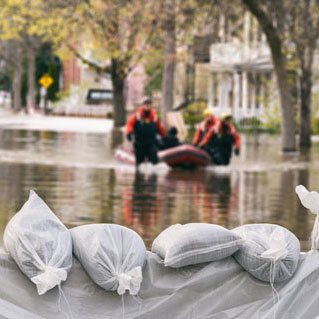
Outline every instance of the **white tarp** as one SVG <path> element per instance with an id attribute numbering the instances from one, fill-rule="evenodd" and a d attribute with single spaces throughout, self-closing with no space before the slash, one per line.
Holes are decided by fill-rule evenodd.
<path id="1" fill-rule="evenodd" d="M 275 288 L 279 294 L 279 304 L 274 305 L 276 297 L 270 285 L 254 278 L 250 275 L 231 257 L 219 261 L 176 269 L 165 267 L 159 262 L 160 258 L 151 252 L 147 252 L 147 261 L 143 271 L 143 279 L 140 291 L 137 297 L 124 294 L 124 301 L 116 292 L 108 292 L 94 284 L 85 272 L 80 264 L 75 260 L 69 276 L 62 288 L 70 309 L 63 298 L 59 301 L 59 290 L 54 288 L 43 295 L 39 296 L 34 285 L 18 268 L 14 262 L 4 251 L 0 249 L 0 318 L 21 319 L 57 319 L 62 318 L 85 319 L 89 318 L 100 319 L 114 318 L 169 319 L 203 318 L 218 319 L 234 318 L 239 319 L 269 318 L 288 319 L 316 319 L 319 314 L 319 251 L 314 251 L 300 254 L 299 264 L 296 272 L 290 280 L 279 284 L 275 284 Z"/>

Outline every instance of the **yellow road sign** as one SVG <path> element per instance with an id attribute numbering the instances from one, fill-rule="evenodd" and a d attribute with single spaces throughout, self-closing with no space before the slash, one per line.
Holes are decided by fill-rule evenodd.
<path id="1" fill-rule="evenodd" d="M 48 74 L 44 74 L 39 80 L 39 82 L 43 87 L 48 88 L 54 81 L 52 77 Z"/>

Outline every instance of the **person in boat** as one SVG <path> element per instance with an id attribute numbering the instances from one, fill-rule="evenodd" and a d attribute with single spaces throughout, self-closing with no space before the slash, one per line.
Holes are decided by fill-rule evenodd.
<path id="1" fill-rule="evenodd" d="M 217 124 L 218 120 L 219 121 L 217 117 L 215 117 L 211 109 L 207 108 L 203 111 L 204 119 L 199 125 L 197 129 L 193 140 L 193 144 L 194 146 L 198 146 L 210 129 L 212 127 Z"/>
<path id="2" fill-rule="evenodd" d="M 181 144 L 177 136 L 178 132 L 177 128 L 174 126 L 172 126 L 168 131 L 166 136 L 159 142 L 159 149 L 162 150 L 163 150 L 181 145 Z"/>
<path id="3" fill-rule="evenodd" d="M 141 106 L 129 119 L 126 125 L 126 137 L 129 141 L 133 141 L 134 150 L 136 163 L 136 166 L 147 160 L 153 164 L 157 164 L 158 160 L 157 151 L 158 151 L 156 135 L 160 134 L 163 139 L 166 134 L 165 130 L 159 119 L 156 111 L 152 107 L 152 98 L 145 98 Z"/>
<path id="4" fill-rule="evenodd" d="M 240 153 L 240 149 L 241 145 L 240 137 L 237 131 L 232 123 L 232 115 L 229 113 L 224 113 L 221 117 L 220 121 L 214 126 L 210 129 L 204 138 L 198 145 L 209 153 L 212 159 L 213 164 L 218 165 L 229 165 L 232 154 L 233 146 L 235 147 L 234 152 L 237 157 Z"/>

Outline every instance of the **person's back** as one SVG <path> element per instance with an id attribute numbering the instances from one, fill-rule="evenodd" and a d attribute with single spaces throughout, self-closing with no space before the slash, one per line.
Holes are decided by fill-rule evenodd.
<path id="1" fill-rule="evenodd" d="M 162 150 L 178 146 L 179 144 L 180 146 L 180 142 L 177 136 L 178 132 L 176 127 L 171 127 L 168 132 L 167 134 L 162 140 L 158 148 Z"/>
<path id="2" fill-rule="evenodd" d="M 214 116 L 212 110 L 207 108 L 207 109 L 204 110 L 203 114 L 205 118 L 204 119 L 199 125 L 196 131 L 193 141 L 193 145 L 197 146 L 205 137 L 206 135 L 212 127 L 214 127 L 218 122 L 219 121 L 217 117 Z"/>
<path id="3" fill-rule="evenodd" d="M 235 154 L 239 156 L 240 148 L 240 138 L 235 128 L 231 122 L 233 117 L 228 113 L 224 113 L 221 118 L 221 121 L 217 123 L 214 127 L 213 126 L 199 145 L 208 151 L 211 156 L 213 163 L 217 165 L 228 165 L 230 161 L 232 153 L 232 148 L 235 144 Z"/>

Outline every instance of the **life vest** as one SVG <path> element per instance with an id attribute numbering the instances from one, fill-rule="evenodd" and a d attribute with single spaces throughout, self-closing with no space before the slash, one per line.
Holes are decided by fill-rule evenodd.
<path id="1" fill-rule="evenodd" d="M 156 141 L 157 127 L 157 123 L 158 119 L 157 116 L 153 110 L 150 110 L 150 115 L 146 118 L 142 116 L 141 112 L 137 112 L 135 116 L 136 116 L 136 120 L 134 128 L 135 141 L 139 143 L 155 143 Z"/>
<path id="2" fill-rule="evenodd" d="M 215 126 L 211 128 L 202 142 L 202 145 L 207 145 L 214 147 L 224 147 L 228 148 L 229 147 L 231 148 L 234 143 L 237 148 L 241 147 L 240 146 L 240 138 L 235 128 L 232 124 L 228 124 L 227 130 L 224 133 L 222 130 L 222 122 L 218 122 Z"/>
<path id="3" fill-rule="evenodd" d="M 164 138 L 166 134 L 164 127 L 160 122 L 158 118 L 157 114 L 155 110 L 151 109 L 149 115 L 145 118 L 145 109 L 146 108 L 142 107 L 132 115 L 129 119 L 126 125 L 125 134 L 135 134 L 135 142 L 137 138 L 141 138 L 140 143 L 144 137 L 146 141 L 152 140 L 158 132 Z"/>
<path id="4" fill-rule="evenodd" d="M 211 116 L 207 118 L 200 123 L 195 135 L 193 142 L 194 145 L 198 145 L 205 137 L 212 127 L 216 126 L 218 122 L 219 121 L 217 117 Z"/>

